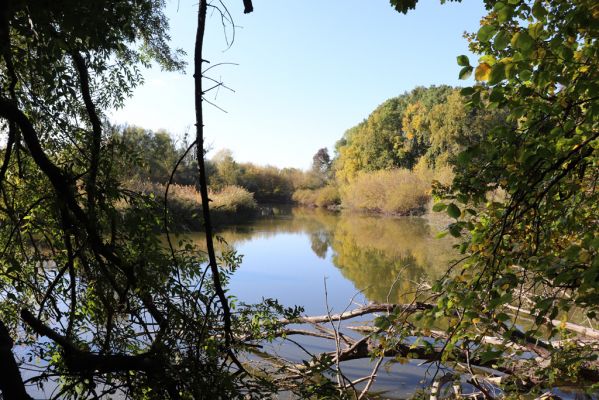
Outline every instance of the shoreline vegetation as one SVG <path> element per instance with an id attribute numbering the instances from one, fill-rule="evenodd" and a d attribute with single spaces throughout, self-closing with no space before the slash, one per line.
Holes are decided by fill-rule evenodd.
<path id="1" fill-rule="evenodd" d="M 452 164 L 464 148 L 476 145 L 490 127 L 502 122 L 503 110 L 476 112 L 466 110 L 458 90 L 449 86 L 432 86 L 428 88 L 420 87 L 384 102 L 359 124 L 347 130 L 335 146 L 335 154 L 330 156 L 327 148 L 320 148 L 313 157 L 311 169 L 305 171 L 295 168 L 281 168 L 237 162 L 229 149 L 222 149 L 206 160 L 207 177 L 211 191 L 212 209 L 217 222 L 226 222 L 235 218 L 251 216 L 260 204 L 295 204 L 303 206 L 393 216 L 423 215 L 429 211 L 434 188 L 450 188 L 454 175 Z M 121 170 L 131 172 L 125 179 L 125 187 L 154 197 L 158 203 L 163 202 L 166 181 L 172 181 L 169 192 L 169 212 L 172 225 L 179 228 L 197 228 L 197 223 L 187 221 L 186 215 L 198 215 L 201 205 L 194 176 L 198 166 L 193 154 L 186 154 L 187 140 L 177 144 L 166 131 L 152 131 L 133 126 L 113 127 L 111 143 L 130 155 Z M 172 166 L 178 164 L 178 168 L 171 178 Z"/>
<path id="2" fill-rule="evenodd" d="M 239 220 L 245 220 L 253 217 L 259 212 L 258 203 L 254 200 L 254 195 L 242 187 L 231 185 L 222 188 L 218 191 L 209 192 L 209 198 L 211 202 L 211 216 L 215 224 L 230 224 Z M 169 187 L 168 204 L 168 228 L 180 231 L 199 231 L 203 229 L 203 221 L 201 217 L 201 210 L 202 204 L 199 192 L 195 186 L 174 184 Z M 128 190 L 138 193 L 143 196 L 155 207 L 163 210 L 166 185 L 148 181 L 143 182 L 131 181 L 126 184 Z M 124 201 L 120 206 L 122 212 L 126 214 L 130 207 Z"/>

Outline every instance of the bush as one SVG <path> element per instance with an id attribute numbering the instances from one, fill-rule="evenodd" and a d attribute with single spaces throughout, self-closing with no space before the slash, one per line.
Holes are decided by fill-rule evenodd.
<path id="1" fill-rule="evenodd" d="M 316 206 L 315 197 L 315 190 L 307 189 L 298 189 L 293 193 L 292 200 L 297 203 L 308 206 Z"/>
<path id="2" fill-rule="evenodd" d="M 323 207 L 333 207 L 339 205 L 341 201 L 338 189 L 334 186 L 330 185 L 317 189 L 301 189 L 294 192 L 293 196 L 293 200 L 301 205 Z"/>
<path id="3" fill-rule="evenodd" d="M 325 186 L 325 187 L 315 190 L 316 194 L 316 205 L 320 207 L 327 207 L 339 205 L 341 201 L 338 189 L 334 186 Z"/>
<path id="4" fill-rule="evenodd" d="M 219 192 L 211 194 L 210 197 L 212 201 L 211 208 L 215 210 L 220 210 L 228 212 L 238 212 L 256 209 L 257 205 L 255 200 L 253 194 L 244 188 L 234 185 L 226 186 Z"/>
<path id="5" fill-rule="evenodd" d="M 447 164 L 443 164 L 439 163 L 435 168 L 431 168 L 427 165 L 427 161 L 425 157 L 422 157 L 418 162 L 414 168 L 413 171 L 419 179 L 426 183 L 430 185 L 435 181 L 439 182 L 442 186 L 449 186 L 452 184 L 454 176 L 455 175 L 451 166 Z"/>
<path id="6" fill-rule="evenodd" d="M 372 172 L 362 173 L 355 180 L 344 187 L 342 193 L 342 203 L 344 207 L 356 210 L 370 211 L 401 215 L 423 214 L 430 199 L 430 186 L 416 176 L 413 172 L 403 169 L 394 170 L 383 170 Z"/>

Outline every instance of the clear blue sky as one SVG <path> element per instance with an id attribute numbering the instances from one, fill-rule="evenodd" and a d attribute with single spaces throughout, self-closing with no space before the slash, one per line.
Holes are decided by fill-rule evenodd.
<path id="1" fill-rule="evenodd" d="M 223 80 L 235 93 L 224 90 L 208 95 L 208 99 L 225 109 L 226 114 L 206 104 L 206 138 L 214 153 L 223 147 L 231 149 L 236 160 L 290 167 L 309 168 L 314 153 L 322 146 L 331 150 L 344 131 L 358 123 L 383 101 L 420 85 L 464 85 L 458 78 L 457 54 L 468 54 L 466 41 L 462 36 L 464 31 L 476 31 L 480 19 L 485 13 L 481 0 L 465 0 L 461 3 L 439 4 L 439 0 L 421 0 L 416 10 L 405 15 L 397 13 L 386 0 L 254 0 L 254 12 L 244 16 L 242 0 L 227 0 L 237 26 L 234 46 L 227 51 L 219 16 L 213 13 L 206 35 L 205 56 L 211 63 L 230 62 L 240 64 L 212 69 L 212 77 Z M 164 128 L 179 139 L 187 127 L 193 135 L 194 114 L 192 66 L 197 2 L 188 0 L 168 0 L 166 13 L 170 20 L 172 45 L 187 51 L 188 74 L 162 72 L 158 67 L 145 72 L 146 83 L 137 89 L 124 108 L 115 112 L 112 118 L 113 122 L 134 124 L 154 130 Z"/>

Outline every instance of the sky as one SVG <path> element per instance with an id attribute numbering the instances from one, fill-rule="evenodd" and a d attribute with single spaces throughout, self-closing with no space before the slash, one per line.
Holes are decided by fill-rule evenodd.
<path id="1" fill-rule="evenodd" d="M 439 0 L 420 0 L 417 8 L 406 15 L 396 12 L 386 0 L 254 0 L 254 12 L 244 16 L 242 0 L 227 0 L 227 5 L 236 25 L 234 44 L 228 48 L 219 14 L 210 11 L 205 39 L 204 56 L 211 64 L 232 63 L 213 68 L 210 75 L 235 91 L 219 88 L 205 97 L 224 111 L 205 103 L 205 143 L 212 149 L 208 157 L 225 148 L 230 149 L 237 161 L 282 167 L 310 168 L 314 153 L 326 146 L 332 155 L 335 143 L 345 131 L 363 120 L 382 102 L 416 87 L 445 84 L 463 86 L 469 83 L 458 80 L 457 55 L 469 53 L 463 33 L 476 31 L 481 18 L 485 13 L 482 0 L 471 0 L 441 5 Z M 166 129 L 179 142 L 186 131 L 194 136 L 193 54 L 197 17 L 197 0 L 167 0 L 166 14 L 170 21 L 171 45 L 186 51 L 187 73 L 161 71 L 158 67 L 144 71 L 145 84 L 137 88 L 124 107 L 111 113 L 112 122 L 139 126 L 153 130 Z"/>

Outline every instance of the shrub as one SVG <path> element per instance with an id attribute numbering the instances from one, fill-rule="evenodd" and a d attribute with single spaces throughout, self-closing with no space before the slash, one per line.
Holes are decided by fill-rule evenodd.
<path id="1" fill-rule="evenodd" d="M 342 193 L 342 203 L 344 207 L 356 210 L 372 211 L 400 215 L 419 214 L 423 213 L 430 198 L 430 186 L 416 176 L 413 172 L 403 169 L 383 170 L 372 172 L 361 173 L 355 180 L 344 187 Z"/>
<path id="2" fill-rule="evenodd" d="M 339 192 L 336 186 L 326 186 L 322 188 L 315 190 L 316 194 L 316 205 L 319 207 L 328 207 L 337 205 L 341 203 Z"/>
<path id="3" fill-rule="evenodd" d="M 322 207 L 332 207 L 340 204 L 341 202 L 340 195 L 337 187 L 330 185 L 317 189 L 300 189 L 295 191 L 292 198 L 294 201 L 302 205 Z"/>
<path id="4" fill-rule="evenodd" d="M 234 185 L 226 186 L 220 191 L 210 195 L 212 209 L 230 212 L 236 212 L 256 209 L 257 205 L 253 194 L 244 188 Z"/>
<path id="5" fill-rule="evenodd" d="M 297 203 L 308 206 L 312 206 L 316 205 L 315 198 L 315 190 L 307 189 L 298 189 L 293 193 L 292 200 Z"/>
<path id="6" fill-rule="evenodd" d="M 449 186 L 452 184 L 454 176 L 455 175 L 451 166 L 447 164 L 443 164 L 439 163 L 435 168 L 430 168 L 427 164 L 426 158 L 422 157 L 415 166 L 413 170 L 417 177 L 421 180 L 429 185 L 431 185 L 433 181 L 437 181 L 444 186 Z"/>
<path id="7" fill-rule="evenodd" d="M 262 203 L 275 202 L 288 202 L 291 198 L 293 191 L 292 181 L 278 168 L 271 166 L 259 166 L 249 163 L 241 164 L 242 171 L 239 180 L 239 184 L 250 192 L 254 194 L 256 200 Z"/>

